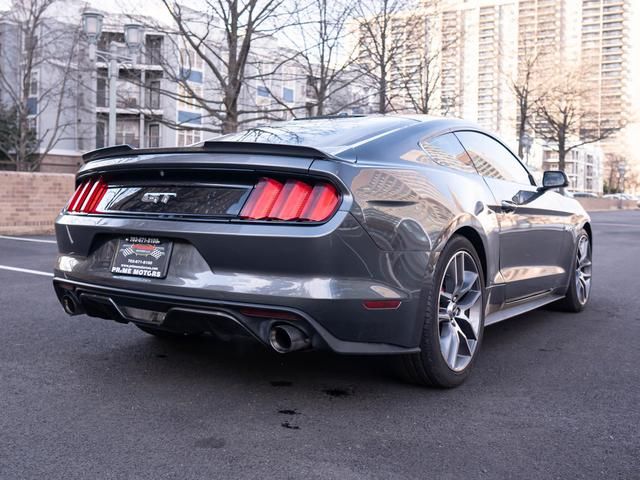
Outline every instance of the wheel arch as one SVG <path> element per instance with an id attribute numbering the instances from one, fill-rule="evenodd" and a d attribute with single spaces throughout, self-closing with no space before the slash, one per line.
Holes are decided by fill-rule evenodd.
<path id="1" fill-rule="evenodd" d="M 470 241 L 476 251 L 477 254 L 480 259 L 483 277 L 486 285 L 487 277 L 487 262 L 485 245 L 481 236 L 472 226 L 462 226 L 453 232 L 453 235 L 458 235 L 463 237 Z"/>
<path id="2" fill-rule="evenodd" d="M 593 239 L 592 228 L 589 222 L 588 221 L 584 223 L 583 227 L 585 231 L 586 231 L 589 238 L 589 241 L 591 245 L 592 248 L 593 246 Z"/>

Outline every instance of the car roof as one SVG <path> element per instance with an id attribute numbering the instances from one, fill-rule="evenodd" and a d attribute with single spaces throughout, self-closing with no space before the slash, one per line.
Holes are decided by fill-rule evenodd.
<path id="1" fill-rule="evenodd" d="M 393 132 L 421 124 L 425 126 L 425 133 L 450 130 L 456 128 L 478 128 L 477 125 L 457 119 L 415 114 L 417 115 L 366 115 L 344 116 L 327 116 L 272 123 L 217 137 L 210 140 L 212 142 L 243 142 L 269 144 L 298 145 L 316 148 L 331 154 L 335 154 Z"/>

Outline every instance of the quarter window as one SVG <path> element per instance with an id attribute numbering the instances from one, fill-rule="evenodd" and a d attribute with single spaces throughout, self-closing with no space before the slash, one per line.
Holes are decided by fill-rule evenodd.
<path id="1" fill-rule="evenodd" d="M 458 138 L 470 156 L 477 170 L 482 176 L 499 179 L 522 184 L 532 185 L 527 171 L 514 155 L 504 146 L 492 138 L 482 133 L 470 131 L 455 132 L 455 134 Z"/>
<path id="2" fill-rule="evenodd" d="M 464 171 L 470 173 L 477 173 L 469 156 L 454 134 L 448 133 L 429 140 L 422 140 L 421 146 L 432 160 L 440 165 L 451 168 Z"/>

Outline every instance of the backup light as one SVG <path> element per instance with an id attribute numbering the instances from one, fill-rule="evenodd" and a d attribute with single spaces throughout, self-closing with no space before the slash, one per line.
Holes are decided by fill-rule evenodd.
<path id="1" fill-rule="evenodd" d="M 287 180 L 284 184 L 270 178 L 261 178 L 254 188 L 240 214 L 240 218 L 254 220 L 306 221 L 319 222 L 326 220 L 334 213 L 340 200 L 339 195 L 335 188 L 329 183 L 319 183 L 313 186 L 305 182 L 297 180 Z"/>

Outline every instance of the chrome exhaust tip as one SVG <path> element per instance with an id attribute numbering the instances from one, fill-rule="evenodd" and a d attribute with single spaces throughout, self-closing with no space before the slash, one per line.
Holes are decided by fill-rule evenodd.
<path id="1" fill-rule="evenodd" d="M 67 314 L 72 316 L 74 315 L 78 315 L 82 313 L 82 309 L 78 301 L 72 293 L 66 293 L 62 296 L 61 303 L 64 310 Z"/>
<path id="2" fill-rule="evenodd" d="M 272 327 L 269 336 L 269 343 L 274 350 L 279 353 L 288 353 L 294 351 L 303 349 L 309 347 L 310 341 L 306 334 L 298 328 L 290 325 L 281 324 Z"/>

